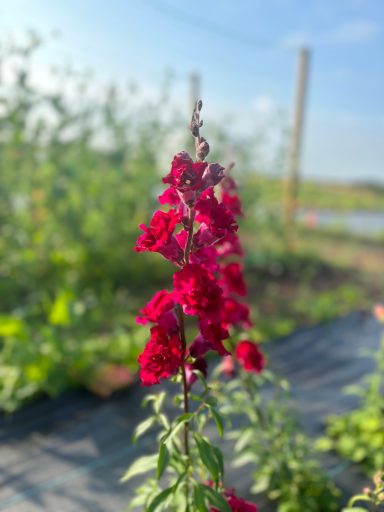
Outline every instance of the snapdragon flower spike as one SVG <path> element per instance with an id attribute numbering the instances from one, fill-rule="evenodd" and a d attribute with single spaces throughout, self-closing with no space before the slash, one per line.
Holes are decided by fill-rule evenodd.
<path id="1" fill-rule="evenodd" d="M 144 233 L 138 238 L 135 249 L 139 252 L 144 251 L 158 252 L 181 268 L 173 277 L 174 291 L 160 290 L 140 312 L 136 322 L 145 325 L 149 323 L 155 324 L 156 331 L 151 332 L 151 339 L 139 360 L 141 367 L 140 374 L 145 385 L 160 382 L 156 372 L 151 382 L 149 375 L 151 367 L 147 356 L 153 352 L 158 365 L 157 349 L 165 338 L 158 333 L 166 334 L 175 343 L 174 335 L 180 332 L 180 326 L 175 311 L 179 304 L 184 314 L 198 316 L 200 333 L 192 344 L 188 353 L 187 347 L 183 347 L 183 355 L 178 366 L 199 364 L 203 368 L 202 358 L 209 349 L 221 355 L 229 354 L 222 342 L 229 336 L 226 323 L 224 294 L 228 294 L 233 288 L 230 282 L 229 272 L 236 273 L 236 265 L 223 271 L 220 283 L 215 275 L 220 270 L 218 262 L 224 251 L 234 253 L 241 252 L 239 243 L 235 234 L 237 226 L 233 213 L 223 202 L 219 203 L 214 194 L 214 187 L 225 179 L 224 168 L 216 163 L 208 163 L 204 161 L 209 151 L 209 143 L 198 133 L 202 123 L 196 109 L 190 128 L 195 139 L 197 161 L 193 161 L 189 154 L 183 151 L 174 156 L 170 171 L 162 180 L 170 186 L 159 196 L 159 204 L 168 204 L 172 207 L 168 212 L 156 211 L 148 227 L 140 225 Z M 220 253 L 216 245 L 221 239 L 224 243 Z M 194 219 L 200 225 L 194 234 Z M 163 371 L 160 378 L 166 378 L 167 371 Z M 242 292 L 242 288 L 237 288 L 237 292 Z M 168 371 L 169 375 L 175 372 Z"/>

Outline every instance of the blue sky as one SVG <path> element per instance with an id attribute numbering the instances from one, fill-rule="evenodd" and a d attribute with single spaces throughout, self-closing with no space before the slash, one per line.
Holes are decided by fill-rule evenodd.
<path id="1" fill-rule="evenodd" d="M 292 106 L 296 52 L 295 48 L 303 43 L 312 49 L 310 84 L 302 169 L 304 175 L 337 180 L 384 180 L 384 0 L 197 0 L 190 2 L 179 0 L 70 0 L 59 2 L 48 0 L 2 0 L 0 4 L 0 31 L 17 37 L 30 27 L 48 35 L 57 28 L 61 35 L 46 46 L 39 63 L 42 75 L 44 65 L 71 62 L 79 68 L 91 68 L 100 79 L 125 81 L 136 80 L 149 95 L 157 89 L 166 68 L 174 70 L 176 77 L 174 96 L 182 109 L 188 105 L 188 74 L 195 69 L 202 75 L 202 95 L 207 109 L 206 118 L 232 114 L 238 127 L 245 132 L 254 129 L 254 123 L 267 123 L 276 117 L 276 112 L 282 110 L 289 116 Z"/>

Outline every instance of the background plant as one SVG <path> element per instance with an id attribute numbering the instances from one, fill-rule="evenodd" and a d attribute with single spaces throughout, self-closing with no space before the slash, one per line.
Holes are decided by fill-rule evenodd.
<path id="1" fill-rule="evenodd" d="M 139 85 L 104 84 L 91 74 L 58 66 L 43 83 L 37 81 L 38 53 L 45 42 L 32 33 L 26 43 L 1 41 L 2 81 L 0 91 L 0 287 L 0 409 L 11 411 L 44 393 L 55 394 L 72 386 L 89 385 L 104 364 L 128 364 L 133 372 L 139 345 L 144 343 L 143 336 L 133 325 L 132 318 L 143 296 L 166 283 L 170 276 L 169 267 L 162 261 L 127 253 L 127 248 L 134 243 L 138 222 L 155 206 L 159 179 L 168 158 L 170 144 L 174 145 L 187 121 L 183 113 L 172 106 L 172 75 L 165 75 L 157 94 L 150 100 L 141 93 Z M 286 334 L 299 325 L 331 318 L 366 304 L 366 296 L 374 297 L 379 281 L 376 274 L 360 279 L 362 265 L 381 274 L 382 258 L 380 247 L 338 234 L 336 238 L 313 229 L 299 231 L 300 245 L 295 253 L 286 253 L 280 217 L 280 193 L 281 155 L 274 159 L 273 169 L 264 165 L 264 143 L 270 129 L 284 132 L 284 127 L 264 126 L 248 136 L 232 134 L 230 118 L 212 123 L 206 128 L 217 159 L 234 152 L 238 164 L 236 174 L 243 191 L 245 218 L 238 219 L 247 253 L 245 264 L 252 292 L 257 290 L 257 304 L 251 304 L 258 329 L 264 340 Z M 380 189 L 339 188 L 336 202 L 333 185 L 316 186 L 317 197 L 322 204 L 362 207 L 384 204 Z M 71 313 L 58 327 L 49 311 L 59 306 Z M 302 199 L 307 205 L 313 203 L 313 185 L 304 183 Z M 341 265 L 333 260 L 344 254 L 346 259 Z M 359 267 L 350 268 L 350 261 L 359 261 Z M 126 350 L 115 350 L 115 345 L 124 346 Z M 265 175 L 267 169 L 275 178 Z"/>
<path id="2" fill-rule="evenodd" d="M 342 512 L 365 512 L 368 510 L 372 512 L 379 512 L 384 510 L 384 473 L 380 471 L 373 476 L 373 488 L 367 487 L 363 489 L 363 492 L 354 496 L 349 500 L 348 505 Z"/>
<path id="3" fill-rule="evenodd" d="M 374 355 L 376 362 L 376 368 L 365 380 L 365 386 L 349 386 L 347 391 L 360 397 L 361 403 L 359 407 L 341 416 L 330 416 L 327 421 L 326 437 L 319 439 L 319 447 L 325 450 L 336 450 L 342 457 L 362 465 L 368 474 L 384 468 L 384 454 L 383 450 L 384 442 L 384 398 L 383 393 L 384 379 L 384 337 L 382 337 L 378 351 Z M 374 312 L 379 321 L 384 321 L 383 305 L 376 305 Z"/>
<path id="4" fill-rule="evenodd" d="M 234 443 L 234 453 L 233 464 L 236 468 L 246 464 L 251 466 L 254 483 L 250 491 L 258 495 L 266 495 L 271 501 L 276 502 L 278 512 L 293 512 L 299 510 L 306 510 L 315 512 L 339 510 L 339 492 L 321 468 L 311 447 L 311 443 L 301 431 L 291 407 L 292 400 L 289 394 L 287 381 L 277 378 L 269 369 L 265 369 L 260 373 L 247 371 L 239 365 L 233 368 L 231 379 L 219 387 L 219 396 L 220 410 L 225 418 L 231 421 L 233 425 L 226 436 Z M 238 372 L 237 378 L 232 374 Z M 224 374 L 228 371 L 224 366 Z"/>

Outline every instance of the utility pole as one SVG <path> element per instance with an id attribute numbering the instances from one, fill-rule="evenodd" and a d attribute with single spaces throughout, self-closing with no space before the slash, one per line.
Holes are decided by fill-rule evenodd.
<path id="1" fill-rule="evenodd" d="M 194 109 L 196 101 L 201 98 L 200 97 L 201 81 L 200 74 L 196 72 L 194 72 L 190 74 L 190 96 L 189 100 L 190 104 L 189 107 L 188 112 L 192 112 Z"/>
<path id="2" fill-rule="evenodd" d="M 295 221 L 300 175 L 300 162 L 305 111 L 306 97 L 308 86 L 308 75 L 310 54 L 309 49 L 304 47 L 299 50 L 298 57 L 297 74 L 295 92 L 293 123 L 291 137 L 290 150 L 287 174 L 284 185 L 284 199 L 283 203 L 284 207 L 284 222 L 287 229 L 288 240 Z"/>

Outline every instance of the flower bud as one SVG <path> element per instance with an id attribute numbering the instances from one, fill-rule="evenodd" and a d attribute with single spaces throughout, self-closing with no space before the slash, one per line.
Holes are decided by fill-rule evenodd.
<path id="1" fill-rule="evenodd" d="M 191 364 L 187 363 L 185 366 L 187 384 L 189 389 L 196 381 L 197 380 L 197 376 L 194 370 L 200 371 L 206 378 L 207 374 L 207 365 L 206 361 L 202 358 L 197 358 L 195 362 Z"/>
<path id="2" fill-rule="evenodd" d="M 194 120 L 191 122 L 190 129 L 193 137 L 198 137 L 199 133 L 199 126 Z"/>
<path id="3" fill-rule="evenodd" d="M 216 163 L 209 163 L 203 175 L 202 182 L 203 180 L 203 189 L 205 189 L 217 185 L 224 177 L 224 168 L 220 164 Z"/>
<path id="4" fill-rule="evenodd" d="M 200 142 L 197 147 L 196 154 L 197 158 L 200 160 L 204 160 L 207 156 L 209 154 L 210 148 L 208 142 L 203 138 L 201 138 Z"/>
<path id="5" fill-rule="evenodd" d="M 198 99 L 197 106 L 197 110 L 199 111 L 203 110 L 202 109 L 203 104 L 201 98 L 199 101 Z"/>

